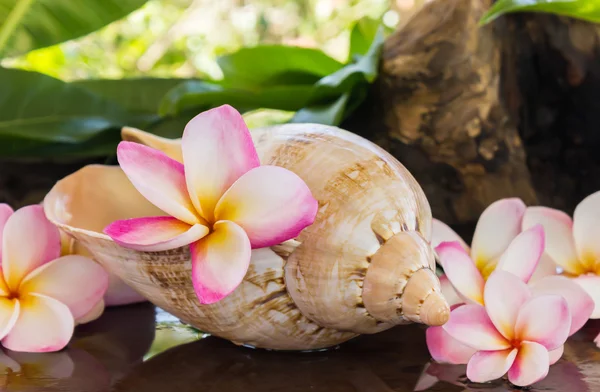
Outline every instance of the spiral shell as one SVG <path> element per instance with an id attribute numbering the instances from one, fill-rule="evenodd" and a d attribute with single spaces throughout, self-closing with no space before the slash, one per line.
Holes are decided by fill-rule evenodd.
<path id="1" fill-rule="evenodd" d="M 360 334 L 375 333 L 409 321 L 441 326 L 449 317 L 449 308 L 441 293 L 435 270 L 434 254 L 428 242 L 431 229 L 430 207 L 419 185 L 406 169 L 387 152 L 367 140 L 338 128 L 312 124 L 289 124 L 251 131 L 262 164 L 282 166 L 294 172 L 304 180 L 320 204 L 316 220 L 295 239 L 273 247 L 254 250 L 248 271 L 241 285 L 228 297 L 212 305 L 199 305 L 192 286 L 190 256 L 187 247 L 161 252 L 140 252 L 120 247 L 101 231 L 115 219 L 164 215 L 138 193 L 118 167 L 88 166 L 58 182 L 45 199 L 44 206 L 49 219 L 87 248 L 97 261 L 155 304 L 199 329 L 241 344 L 280 350 L 303 350 L 323 348 L 339 344 Z M 159 138 L 135 129 L 124 129 L 123 139 L 143 143 L 162 150 L 173 158 L 181 161 L 180 141 Z"/>

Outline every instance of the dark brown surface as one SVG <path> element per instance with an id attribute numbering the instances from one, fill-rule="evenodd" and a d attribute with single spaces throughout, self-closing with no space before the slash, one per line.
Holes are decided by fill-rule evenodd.
<path id="1" fill-rule="evenodd" d="M 424 339 L 424 327 L 416 325 L 404 326 L 376 335 L 359 337 L 332 351 L 307 353 L 282 353 L 238 347 L 229 342 L 211 337 L 201 339 L 202 334 L 182 324 L 161 310 L 156 314 L 153 306 L 146 304 L 111 309 L 98 321 L 78 328 L 77 333 L 69 348 L 58 354 L 20 354 L 5 352 L 2 363 L 13 361 L 12 369 L 0 365 L 0 390 L 8 392 L 25 391 L 36 392 L 256 392 L 399 392 L 417 389 L 431 391 L 470 391 L 477 390 L 498 392 L 516 390 L 502 380 L 483 385 L 474 385 L 466 382 L 464 366 L 441 365 L 430 362 Z M 592 392 L 600 390 L 600 351 L 591 341 L 600 328 L 597 322 L 577 334 L 568 342 L 563 359 L 551 367 L 549 376 L 529 391 Z M 20 363 L 20 371 L 14 364 Z"/>

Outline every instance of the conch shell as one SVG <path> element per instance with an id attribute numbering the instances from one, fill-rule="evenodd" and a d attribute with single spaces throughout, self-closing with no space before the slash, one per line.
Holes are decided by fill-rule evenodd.
<path id="1" fill-rule="evenodd" d="M 232 294 L 213 305 L 200 305 L 192 287 L 190 255 L 187 247 L 161 252 L 141 252 L 120 247 L 101 231 L 105 226 L 117 219 L 163 215 L 135 190 L 119 167 L 88 166 L 58 182 L 43 202 L 49 219 L 88 249 L 97 261 L 155 304 L 199 329 L 243 345 L 282 350 L 307 350 L 331 347 L 361 334 L 372 334 L 410 321 L 439 326 L 449 318 L 449 308 L 441 293 L 435 270 L 434 254 L 428 241 L 431 233 L 431 210 L 421 188 L 408 171 L 387 152 L 367 140 L 338 128 L 313 124 L 289 124 L 251 131 L 261 163 L 285 167 L 304 179 L 320 205 L 315 222 L 294 239 L 273 247 L 253 250 L 249 269 L 242 283 Z M 181 162 L 180 141 L 159 138 L 141 131 L 127 128 L 123 132 L 124 139 L 143 143 L 163 151 Z"/>

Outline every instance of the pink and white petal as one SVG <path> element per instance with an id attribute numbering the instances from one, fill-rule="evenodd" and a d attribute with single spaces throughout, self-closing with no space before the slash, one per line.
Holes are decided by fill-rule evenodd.
<path id="1" fill-rule="evenodd" d="M 446 275 L 445 274 L 439 277 L 441 292 L 450 307 L 454 305 L 461 304 L 465 301 L 459 296 Z"/>
<path id="2" fill-rule="evenodd" d="M 511 383 L 518 386 L 528 386 L 545 378 L 549 371 L 550 359 L 547 349 L 543 346 L 534 342 L 522 342 L 521 346 L 512 367 L 508 370 L 508 378 Z"/>
<path id="3" fill-rule="evenodd" d="M 172 159 L 162 152 L 138 143 L 124 141 L 119 143 L 117 150 L 118 161 L 123 171 L 136 189 L 149 201 L 164 212 L 191 225 L 200 222 L 193 204 L 188 194 L 183 164 Z"/>
<path id="4" fill-rule="evenodd" d="M 502 255 L 496 267 L 496 270 L 503 270 L 512 273 L 524 282 L 528 282 L 537 266 L 540 259 L 544 251 L 545 242 L 544 231 L 541 225 L 536 225 L 519 234 L 509 245 L 505 252 Z"/>
<path id="5" fill-rule="evenodd" d="M 296 237 L 306 227 L 314 222 L 318 208 L 318 204 L 305 182 L 294 173 L 281 167 L 273 166 L 262 166 L 250 170 L 235 182 L 226 192 L 218 203 L 215 210 L 215 219 L 233 221 L 244 229 L 250 239 L 253 248 L 258 248 L 272 246 Z"/>
<path id="6" fill-rule="evenodd" d="M 538 343 L 542 345 L 548 350 L 553 350 L 564 344 L 569 334 L 571 322 L 571 317 L 567 301 L 562 296 L 556 295 L 540 295 L 532 298 L 522 306 L 517 317 L 515 325 L 515 338 L 521 341 L 528 341 Z"/>
<path id="7" fill-rule="evenodd" d="M 562 211 L 545 207 L 528 207 L 523 218 L 523 230 L 527 230 L 536 225 L 542 224 L 545 234 L 545 251 L 552 259 L 555 263 L 559 265 L 566 271 L 573 274 L 578 274 L 583 271 L 579 263 L 573 236 L 573 222 L 571 218 Z"/>
<path id="8" fill-rule="evenodd" d="M 470 346 L 477 350 L 501 350 L 509 348 L 510 344 L 497 330 L 488 316 L 484 307 L 480 305 L 464 305 L 452 310 L 449 321 L 441 327 L 452 337 L 462 343 Z"/>
<path id="9" fill-rule="evenodd" d="M 19 301 L 13 299 L 9 299 L 5 297 L 0 297 L 0 340 L 3 338 L 11 331 L 15 324 L 19 315 Z"/>
<path id="10" fill-rule="evenodd" d="M 500 270 L 496 270 L 490 276 L 485 285 L 484 294 L 485 307 L 488 315 L 496 328 L 506 339 L 511 340 L 515 337 L 514 332 L 515 323 L 521 306 L 530 299 L 531 295 L 530 290 L 524 282 L 514 275 L 508 272 Z"/>
<path id="11" fill-rule="evenodd" d="M 88 313 L 103 298 L 108 286 L 108 274 L 101 265 L 86 257 L 77 255 L 67 255 L 59 258 L 36 269 L 23 280 L 19 288 L 19 295 L 25 295 L 34 293 L 53 298 L 68 306 L 74 318 L 78 319 Z"/>
<path id="12" fill-rule="evenodd" d="M 581 264 L 587 267 L 588 270 L 593 270 L 595 267 L 600 265 L 600 241 L 597 240 L 600 238 L 600 190 L 588 196 L 579 203 L 574 212 L 573 229 L 573 234 L 578 255 Z"/>
<path id="13" fill-rule="evenodd" d="M 528 283 L 530 284 L 544 278 L 544 277 L 557 275 L 558 273 L 557 266 L 555 262 L 544 252 L 540 258 L 540 260 L 535 270 Z"/>
<path id="14" fill-rule="evenodd" d="M 589 318 L 594 319 L 600 318 L 600 276 L 596 275 L 588 274 L 590 275 L 583 275 L 572 279 L 572 281 L 576 283 L 591 297 L 595 304 L 594 309 L 591 314 Z"/>
<path id="15" fill-rule="evenodd" d="M 202 212 L 206 219 L 212 221 L 214 208 L 227 189 L 244 174 L 250 170 L 261 165 L 249 131 L 241 115 L 235 109 L 228 105 L 224 105 L 204 112 L 192 119 L 185 127 L 181 142 L 187 185 L 190 196 L 197 210 Z"/>
<path id="16" fill-rule="evenodd" d="M 197 296 L 201 304 L 209 304 L 217 302 L 232 293 L 242 281 L 247 271 L 251 256 L 251 247 L 248 237 L 242 228 L 233 222 L 225 221 L 215 223 L 211 234 L 190 246 L 192 261 L 192 281 Z"/>
<path id="17" fill-rule="evenodd" d="M 502 377 L 511 368 L 519 350 L 510 347 L 509 349 L 493 351 L 479 351 L 472 356 L 467 365 L 467 376 L 471 382 L 483 383 L 494 380 Z"/>
<path id="18" fill-rule="evenodd" d="M 96 303 L 91 310 L 82 316 L 76 319 L 75 321 L 76 325 L 88 323 L 97 320 L 104 313 L 105 307 L 105 303 L 103 299 L 102 299 Z"/>
<path id="19" fill-rule="evenodd" d="M 2 248 L 2 235 L 5 224 L 8 219 L 14 212 L 12 208 L 9 205 L 4 203 L 0 203 L 0 260 L 1 262 Z"/>
<path id="20" fill-rule="evenodd" d="M 114 274 L 109 274 L 109 285 L 104 297 L 105 306 L 118 306 L 142 302 L 146 302 L 148 300 L 128 285 L 122 280 Z"/>
<path id="21" fill-rule="evenodd" d="M 158 217 L 137 218 L 115 221 L 105 228 L 104 232 L 118 244 L 123 247 L 148 252 L 169 250 L 188 245 L 207 235 L 209 231 L 208 227 L 201 224 L 190 225 L 173 217 L 162 216 Z"/>
<path id="22" fill-rule="evenodd" d="M 580 286 L 572 280 L 562 276 L 548 276 L 536 282 L 530 283 L 530 287 L 535 296 L 547 294 L 556 294 L 562 296 L 567 302 L 569 306 L 571 317 L 571 324 L 569 333 L 569 337 L 583 327 L 594 311 L 595 303 L 591 296 Z M 597 282 L 600 286 L 600 277 Z"/>
<path id="23" fill-rule="evenodd" d="M 460 243 L 463 248 L 468 252 L 470 251 L 469 247 L 456 232 L 447 225 L 441 221 L 434 218 L 432 221 L 432 233 L 431 246 L 434 248 L 441 244 L 443 242 L 452 242 L 456 241 Z"/>
<path id="24" fill-rule="evenodd" d="M 483 291 L 485 282 L 479 271 L 467 253 L 461 246 L 459 242 L 446 242 L 441 244 L 435 249 L 444 270 L 445 274 L 458 294 L 475 303 L 479 304 L 483 304 Z"/>
<path id="25" fill-rule="evenodd" d="M 33 270 L 46 263 L 59 257 L 61 248 L 59 230 L 46 218 L 42 205 L 31 205 L 18 210 L 8 218 L 4 228 L 2 251 L 2 269 L 6 283 L 11 290 L 16 290 L 23 278 Z"/>
<path id="26" fill-rule="evenodd" d="M 559 361 L 562 356 L 564 352 L 564 345 L 561 346 L 548 352 L 549 354 L 550 361 L 550 365 L 552 365 Z"/>
<path id="27" fill-rule="evenodd" d="M 3 346 L 13 351 L 32 352 L 51 352 L 58 351 L 64 348 L 72 337 L 74 326 L 74 319 L 68 307 L 55 299 L 39 295 L 28 295 L 20 299 L 20 311 L 19 316 L 13 328 L 2 341 Z"/>
<path id="28" fill-rule="evenodd" d="M 460 364 L 466 364 L 474 353 L 478 350 L 464 344 L 450 336 L 442 327 L 438 326 L 439 327 L 429 327 L 426 331 L 426 340 L 427 346 L 432 357 L 437 363 Z"/>
<path id="29" fill-rule="evenodd" d="M 522 200 L 517 198 L 509 198 L 499 200 L 489 205 L 479 218 L 475 231 L 472 243 L 471 251 L 471 255 L 476 264 L 479 269 L 483 269 L 486 264 L 493 260 L 497 259 L 506 249 L 510 243 L 521 231 L 521 226 L 523 214 L 525 213 L 526 207 Z"/>

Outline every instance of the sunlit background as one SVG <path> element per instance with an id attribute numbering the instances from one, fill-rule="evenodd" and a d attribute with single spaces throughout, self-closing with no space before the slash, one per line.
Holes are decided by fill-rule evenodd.
<path id="1" fill-rule="evenodd" d="M 244 46 L 253 46 L 260 43 L 278 43 L 307 47 L 319 48 L 332 57 L 341 61 L 347 58 L 350 29 L 356 20 L 367 17 L 381 20 L 391 30 L 406 21 L 415 10 L 427 0 L 151 0 L 144 6 L 127 17 L 87 36 L 58 45 L 33 51 L 22 57 L 2 59 L 2 66 L 20 68 L 44 73 L 67 81 L 95 78 L 108 78 L 113 79 L 142 76 L 165 77 L 193 77 L 217 79 L 222 75 L 215 59 L 220 55 L 234 51 Z"/>

